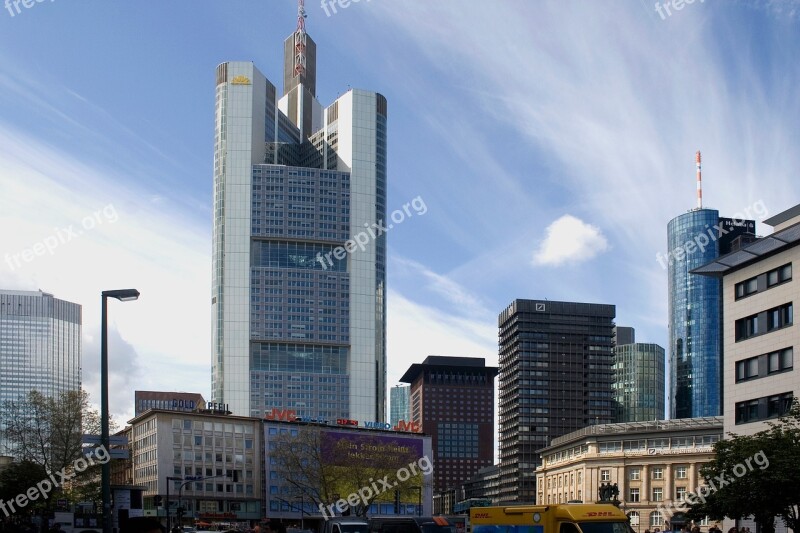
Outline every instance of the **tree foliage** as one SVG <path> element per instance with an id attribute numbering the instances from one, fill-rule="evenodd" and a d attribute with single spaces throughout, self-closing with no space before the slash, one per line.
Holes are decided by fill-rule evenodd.
<path id="1" fill-rule="evenodd" d="M 394 502 L 397 494 L 402 501 L 416 501 L 423 483 L 422 468 L 417 465 L 421 458 L 411 449 L 405 450 L 387 443 L 387 437 L 365 434 L 353 434 L 351 439 L 336 440 L 336 445 L 331 444 L 331 437 L 324 428 L 303 425 L 294 437 L 287 432 L 271 440 L 269 456 L 274 460 L 281 475 L 290 489 L 288 493 L 279 495 L 281 500 L 298 510 L 301 502 L 313 502 L 315 507 L 327 507 L 350 498 L 345 512 L 359 516 L 366 516 L 371 504 L 379 502 Z M 402 468 L 411 474 L 408 479 L 400 480 L 397 475 Z M 416 475 L 409 466 L 413 464 L 416 469 Z"/>
<path id="2" fill-rule="evenodd" d="M 773 533 L 775 519 L 780 517 L 789 528 L 796 530 L 800 524 L 798 520 L 798 506 L 800 502 L 800 471 L 797 467 L 800 463 L 800 405 L 796 399 L 790 411 L 767 429 L 750 436 L 734 435 L 715 444 L 715 458 L 700 471 L 706 486 L 699 491 L 688 513 L 691 518 L 698 519 L 706 515 L 715 520 L 720 520 L 726 517 L 737 519 L 752 516 L 760 526 L 762 533 Z"/>
<path id="3" fill-rule="evenodd" d="M 26 398 L 14 401 L 4 401 L 0 422 L 6 443 L 5 454 L 13 457 L 18 464 L 35 465 L 45 473 L 68 472 L 72 470 L 76 460 L 83 457 L 86 451 L 82 441 L 83 434 L 99 435 L 101 431 L 100 414 L 90 405 L 88 393 L 82 390 L 64 392 L 55 397 L 49 397 L 32 390 Z M 79 499 L 99 491 L 98 476 L 100 464 L 87 469 L 60 490 Z M 36 482 L 47 476 L 43 474 Z"/>
<path id="4" fill-rule="evenodd" d="M 40 465 L 30 461 L 21 461 L 12 463 L 0 471 L 0 500 L 7 502 L 12 501 L 20 494 L 26 494 L 29 489 L 47 477 L 45 469 Z M 17 510 L 17 514 L 30 514 L 42 505 L 43 501 L 37 501 L 28 506 L 21 509 Z"/>

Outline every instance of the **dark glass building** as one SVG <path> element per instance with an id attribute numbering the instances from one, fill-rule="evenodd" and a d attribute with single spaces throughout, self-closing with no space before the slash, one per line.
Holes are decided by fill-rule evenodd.
<path id="1" fill-rule="evenodd" d="M 755 221 L 720 218 L 718 210 L 701 208 L 692 210 L 671 220 L 668 225 L 668 251 L 666 262 L 668 268 L 670 373 L 671 377 L 670 404 L 671 418 L 695 418 L 721 415 L 722 382 L 721 373 L 722 336 L 721 331 L 721 284 L 719 280 L 691 274 L 690 271 L 712 261 L 721 255 L 730 252 L 733 247 L 755 235 Z"/>
<path id="2" fill-rule="evenodd" d="M 481 469 L 493 464 L 494 450 L 494 378 L 497 374 L 497 367 L 486 367 L 484 358 L 429 356 L 420 364 L 413 364 L 399 380 L 404 383 L 410 383 L 409 406 L 412 421 L 420 425 L 424 434 L 432 435 L 432 444 L 434 469 L 433 488 L 437 492 L 456 487 L 473 476 Z"/>
<path id="3" fill-rule="evenodd" d="M 635 343 L 614 346 L 614 377 L 613 386 L 616 411 L 615 422 L 639 422 L 665 419 L 665 351 L 660 345 L 649 343 Z"/>
<path id="4" fill-rule="evenodd" d="M 615 305 L 529 300 L 516 300 L 499 315 L 499 380 L 500 483 L 498 500 L 502 502 L 536 502 L 535 471 L 540 462 L 539 451 L 549 445 L 552 439 L 590 425 L 613 422 L 612 393 L 612 353 Z"/>

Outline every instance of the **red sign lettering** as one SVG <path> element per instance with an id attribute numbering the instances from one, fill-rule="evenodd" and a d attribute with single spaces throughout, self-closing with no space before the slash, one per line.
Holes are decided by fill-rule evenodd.
<path id="1" fill-rule="evenodd" d="M 264 418 L 268 420 L 285 421 L 294 421 L 296 418 L 296 410 L 282 410 L 275 408 L 273 408 L 271 413 L 266 413 Z"/>
<path id="2" fill-rule="evenodd" d="M 421 428 L 418 423 L 413 421 L 407 422 L 403 420 L 399 420 L 393 429 L 396 431 L 402 431 L 418 433 L 422 432 Z"/>

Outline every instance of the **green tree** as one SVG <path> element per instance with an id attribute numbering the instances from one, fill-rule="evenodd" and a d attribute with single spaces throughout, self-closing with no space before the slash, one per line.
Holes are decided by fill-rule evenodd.
<path id="1" fill-rule="evenodd" d="M 88 392 L 81 390 L 64 392 L 55 397 L 48 397 L 34 390 L 24 399 L 4 402 L 0 422 L 6 441 L 6 453 L 20 462 L 33 464 L 42 468 L 45 473 L 72 472 L 76 461 L 81 461 L 87 451 L 82 441 L 83 434 L 100 434 L 101 425 L 98 411 L 90 406 Z M 78 498 L 99 492 L 99 463 L 84 470 L 63 487 L 54 488 L 49 501 L 55 493 L 75 494 Z M 48 476 L 41 476 L 38 481 Z"/>
<path id="2" fill-rule="evenodd" d="M 753 516 L 763 533 L 773 533 L 775 519 L 779 518 L 790 528 L 796 531 L 800 523 L 798 519 L 798 506 L 800 502 L 800 471 L 796 468 L 800 461 L 800 404 L 795 400 L 790 411 L 767 429 L 750 436 L 734 435 L 715 444 L 715 458 L 700 470 L 706 484 L 693 499 L 688 516 L 696 520 L 706 515 L 715 520 L 720 520 L 726 517 L 737 519 Z"/>
<path id="3" fill-rule="evenodd" d="M 0 500 L 6 502 L 6 508 L 10 502 L 12 506 L 17 496 L 21 494 L 26 494 L 33 487 L 47 477 L 45 469 L 40 465 L 30 461 L 22 461 L 12 463 L 0 471 Z M 31 502 L 24 508 L 13 508 L 13 514 L 21 517 L 30 515 L 43 506 L 44 502 L 40 499 L 39 501 Z"/>

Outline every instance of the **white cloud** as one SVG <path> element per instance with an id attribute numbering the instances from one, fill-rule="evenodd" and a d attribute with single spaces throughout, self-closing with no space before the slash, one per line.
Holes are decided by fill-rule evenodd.
<path id="1" fill-rule="evenodd" d="M 535 254 L 533 262 L 536 265 L 546 265 L 555 266 L 568 262 L 580 262 L 591 258 L 608 249 L 608 243 L 598 227 L 586 223 L 572 215 L 564 215 L 552 223 L 546 230 L 546 237 Z"/>

